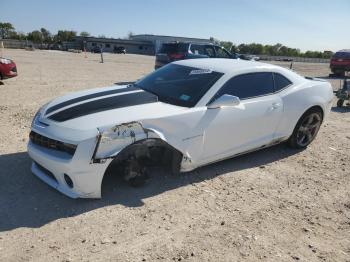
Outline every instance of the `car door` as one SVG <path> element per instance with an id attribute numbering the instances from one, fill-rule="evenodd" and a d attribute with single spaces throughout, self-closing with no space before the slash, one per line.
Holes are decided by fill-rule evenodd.
<path id="1" fill-rule="evenodd" d="M 274 138 L 274 134 L 282 115 L 283 109 L 282 99 L 274 93 L 274 85 L 272 73 L 267 72 L 255 73 L 244 74 L 236 76 L 227 81 L 212 99 L 211 102 L 225 94 L 236 96 L 240 98 L 240 104 L 236 106 L 230 106 L 214 109 L 207 109 L 206 114 L 206 119 L 211 119 L 204 131 L 204 143 L 202 159 L 205 162 L 213 161 L 257 148 L 270 143 Z"/>

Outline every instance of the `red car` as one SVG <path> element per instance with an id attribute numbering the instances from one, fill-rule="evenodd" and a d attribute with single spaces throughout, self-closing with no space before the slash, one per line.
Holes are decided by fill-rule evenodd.
<path id="1" fill-rule="evenodd" d="M 17 70 L 15 62 L 9 59 L 3 58 L 0 57 L 0 80 L 6 79 L 7 78 L 11 78 L 17 76 Z"/>
<path id="2" fill-rule="evenodd" d="M 350 70 L 350 49 L 345 49 L 339 51 L 334 54 L 330 62 L 330 66 L 331 70 L 335 75 L 344 76 L 345 72 L 349 72 Z"/>

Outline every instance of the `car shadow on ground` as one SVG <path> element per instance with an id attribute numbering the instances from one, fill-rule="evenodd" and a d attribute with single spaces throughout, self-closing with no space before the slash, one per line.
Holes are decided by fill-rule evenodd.
<path id="1" fill-rule="evenodd" d="M 284 144 L 276 146 L 242 156 L 220 162 L 204 167 L 200 168 L 195 171 L 188 173 L 176 175 L 168 175 L 161 172 L 152 173 L 144 186 L 137 188 L 133 188 L 120 181 L 117 176 L 108 176 L 104 181 L 102 189 L 103 195 L 102 199 L 98 200 L 88 199 L 71 199 L 61 194 L 47 185 L 30 173 L 31 160 L 26 152 L 2 155 L 0 157 L 0 232 L 11 230 L 21 227 L 37 228 L 61 218 L 71 217 L 106 206 L 115 205 L 122 205 L 128 207 L 138 207 L 143 205 L 143 200 L 167 191 L 206 180 L 209 180 L 226 173 L 257 167 L 294 155 L 300 151 L 287 148 Z"/>
<path id="2" fill-rule="evenodd" d="M 349 113 L 350 111 L 350 106 L 346 106 L 348 105 L 341 107 L 336 107 L 336 106 L 331 108 L 332 113 L 333 112 L 342 113 Z"/>

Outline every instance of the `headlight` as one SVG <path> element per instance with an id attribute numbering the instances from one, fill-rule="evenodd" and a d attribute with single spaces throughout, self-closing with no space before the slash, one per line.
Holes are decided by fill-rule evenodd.
<path id="1" fill-rule="evenodd" d="M 75 151 L 76 151 L 77 145 L 70 144 L 66 143 L 63 143 L 62 146 L 63 151 L 64 151 L 71 155 L 74 155 Z"/>
<path id="2" fill-rule="evenodd" d="M 33 126 L 40 118 L 41 114 L 41 110 L 39 110 L 35 115 L 32 121 L 31 126 L 32 128 Z"/>
<path id="3" fill-rule="evenodd" d="M 44 115 L 43 112 L 46 107 L 50 102 L 47 103 L 40 107 L 36 114 L 35 115 L 32 121 L 31 127 L 32 125 L 32 128 L 34 123 L 38 124 L 40 123 L 38 123 L 41 116 L 42 115 Z"/>
<path id="4" fill-rule="evenodd" d="M 12 62 L 10 59 L 2 58 L 0 59 L 0 63 L 5 64 L 11 64 Z"/>

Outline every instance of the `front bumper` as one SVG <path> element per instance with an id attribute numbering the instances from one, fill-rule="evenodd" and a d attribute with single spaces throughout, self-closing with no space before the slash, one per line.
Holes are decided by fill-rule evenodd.
<path id="1" fill-rule="evenodd" d="M 86 141 L 79 144 L 75 154 L 72 158 L 65 153 L 42 147 L 34 144 L 30 141 L 28 144 L 28 153 L 33 161 L 31 169 L 32 173 L 49 185 L 69 197 L 74 198 L 101 198 L 101 186 L 104 174 L 111 161 L 110 159 L 103 163 L 91 163 L 91 151 L 94 145 L 93 141 Z M 64 177 L 66 173 L 73 182 L 73 187 L 69 186 Z"/>
<path id="2" fill-rule="evenodd" d="M 343 65 L 330 65 L 331 71 L 350 71 L 350 64 L 345 64 Z"/>

